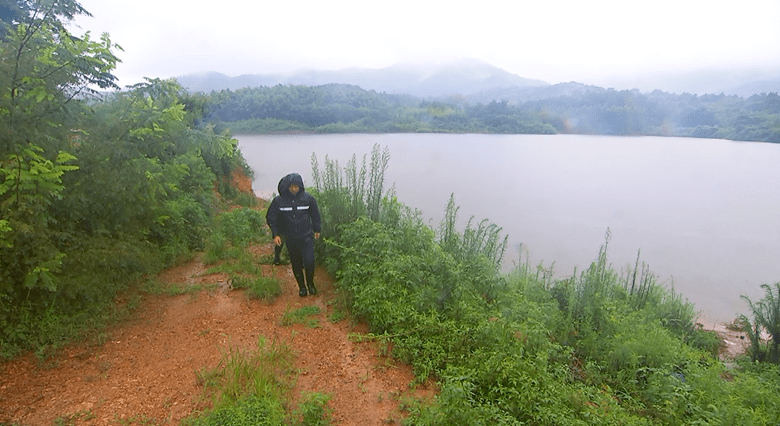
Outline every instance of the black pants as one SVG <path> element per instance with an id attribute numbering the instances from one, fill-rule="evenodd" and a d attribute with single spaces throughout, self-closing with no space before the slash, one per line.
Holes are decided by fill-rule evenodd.
<path id="1" fill-rule="evenodd" d="M 286 244 L 293 272 L 296 275 L 300 274 L 305 267 L 307 282 L 311 283 L 311 279 L 313 276 L 315 267 L 314 240 L 312 234 L 302 239 L 290 238 L 286 238 L 285 244 Z"/>

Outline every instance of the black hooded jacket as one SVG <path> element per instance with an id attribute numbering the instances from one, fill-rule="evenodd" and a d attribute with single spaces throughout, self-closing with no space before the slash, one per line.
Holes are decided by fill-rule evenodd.
<path id="1" fill-rule="evenodd" d="M 288 238 L 297 239 L 302 239 L 316 233 L 321 233 L 321 222 L 320 215 L 315 198 L 305 191 L 302 177 L 297 173 L 291 173 L 280 180 L 278 185 L 279 195 L 274 198 L 267 210 L 266 219 L 273 236 L 284 235 Z M 296 195 L 292 195 L 289 191 L 290 184 L 296 184 L 300 189 Z"/>

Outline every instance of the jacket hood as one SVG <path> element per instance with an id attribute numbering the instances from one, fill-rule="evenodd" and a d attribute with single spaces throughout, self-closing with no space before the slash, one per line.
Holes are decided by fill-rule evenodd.
<path id="1" fill-rule="evenodd" d="M 301 175 L 297 173 L 290 173 L 281 179 L 278 185 L 278 191 L 279 195 L 290 196 L 289 189 L 290 184 L 296 184 L 300 189 L 298 194 L 305 192 L 305 187 Z"/>

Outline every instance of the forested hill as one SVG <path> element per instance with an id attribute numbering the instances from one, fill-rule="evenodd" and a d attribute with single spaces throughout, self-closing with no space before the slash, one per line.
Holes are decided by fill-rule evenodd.
<path id="1" fill-rule="evenodd" d="M 637 91 L 620 91 L 572 83 L 511 90 L 495 94 L 492 100 L 476 97 L 451 97 L 429 100 L 407 95 L 397 95 L 365 90 L 354 85 L 332 84 L 317 86 L 283 85 L 216 91 L 209 94 L 213 106 L 207 118 L 236 133 L 263 133 L 293 131 L 329 133 L 352 132 L 435 132 L 533 134 L 575 133 L 579 134 L 683 136 L 748 141 L 780 142 L 780 96 L 776 93 L 755 95 L 748 98 L 723 95 L 672 94 L 659 91 L 646 94 Z"/>
<path id="2" fill-rule="evenodd" d="M 180 84 L 192 91 L 205 93 L 226 89 L 235 90 L 246 87 L 286 85 L 296 85 L 315 86 L 334 83 L 339 84 L 350 84 L 381 93 L 406 94 L 422 97 L 439 97 L 457 93 L 465 96 L 496 88 L 523 87 L 541 87 L 550 85 L 543 81 L 524 78 L 484 62 L 471 59 L 460 59 L 446 64 L 432 65 L 399 64 L 381 69 L 352 68 L 332 71 L 320 70 L 306 70 L 288 74 L 254 74 L 232 77 L 216 72 L 183 75 L 177 78 Z"/>

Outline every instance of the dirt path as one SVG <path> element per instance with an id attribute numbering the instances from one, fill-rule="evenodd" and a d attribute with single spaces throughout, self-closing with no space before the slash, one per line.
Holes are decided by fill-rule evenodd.
<path id="1" fill-rule="evenodd" d="M 296 368 L 300 373 L 293 393 L 320 392 L 329 394 L 334 423 L 343 426 L 397 425 L 404 416 L 399 407 L 400 396 L 430 397 L 434 391 L 423 386 L 410 391 L 413 375 L 409 365 L 391 365 L 391 360 L 381 355 L 377 344 L 352 342 L 348 337 L 349 332 L 366 332 L 365 326 L 351 324 L 347 319 L 333 324 L 328 320 L 335 297 L 331 280 L 323 270 L 317 270 L 314 278 L 320 294 L 301 299 L 289 266 L 264 265 L 264 275 L 279 277 L 284 293 L 271 304 L 246 298 L 243 291 L 230 290 L 225 275 L 205 275 L 205 266 L 195 261 L 166 271 L 160 278 L 164 283 L 187 284 L 218 284 L 220 289 L 176 296 L 151 296 L 145 299 L 134 320 L 115 327 L 108 332 L 102 344 L 72 346 L 42 367 L 31 355 L 0 365 L 0 424 L 29 425 L 86 425 L 177 424 L 184 418 L 209 406 L 195 375 L 198 370 L 216 367 L 228 346 L 255 350 L 259 338 L 286 343 L 296 354 Z M 298 324 L 285 326 L 281 324 L 282 315 L 305 305 L 317 305 L 320 309 L 318 329 Z M 715 329 L 725 341 L 725 358 L 745 352 L 742 334 L 705 325 L 709 329 Z M 234 184 L 243 192 L 251 193 L 251 181 L 238 172 Z M 269 255 L 273 249 L 270 243 L 256 249 L 257 258 Z"/>
<path id="2" fill-rule="evenodd" d="M 391 364 L 374 343 L 357 343 L 347 339 L 350 332 L 366 332 L 365 327 L 353 324 L 347 319 L 332 324 L 328 318 L 333 309 L 330 303 L 335 297 L 331 279 L 320 269 L 315 274 L 319 295 L 300 299 L 290 266 L 263 265 L 265 275 L 274 275 L 282 281 L 283 295 L 270 304 L 246 298 L 242 291 L 229 289 L 224 275 L 204 275 L 205 267 L 196 261 L 165 272 L 160 279 L 167 283 L 220 284 L 220 289 L 176 296 L 151 296 L 146 299 L 133 321 L 114 327 L 102 345 L 81 345 L 68 348 L 48 365 L 42 366 L 31 356 L 0 365 L 0 423 L 27 425 L 50 425 L 59 419 L 70 419 L 68 424 L 100 425 L 119 424 L 178 424 L 182 418 L 207 407 L 209 402 L 203 398 L 203 387 L 196 382 L 196 370 L 215 367 L 228 345 L 255 350 L 259 337 L 288 344 L 296 354 L 296 367 L 300 373 L 293 393 L 320 392 L 329 394 L 334 423 L 345 426 L 398 424 L 403 417 L 399 404 L 400 395 L 426 396 L 432 392 L 422 387 L 410 391 L 413 375 L 409 366 Z M 322 312 L 316 316 L 320 327 L 314 328 L 302 324 L 282 325 L 280 321 L 284 314 L 304 305 L 318 305 Z M 272 252 L 270 244 L 259 248 L 258 256 Z"/>
<path id="3" fill-rule="evenodd" d="M 399 424 L 404 415 L 399 408 L 400 396 L 430 397 L 432 391 L 424 387 L 409 390 L 414 377 L 409 366 L 391 364 L 374 343 L 355 343 L 348 338 L 349 333 L 366 331 L 365 326 L 355 325 L 346 319 L 333 324 L 328 320 L 335 296 L 330 277 L 318 268 L 315 275 L 319 291 L 318 296 L 300 298 L 289 266 L 264 265 L 264 275 L 274 275 L 282 281 L 283 294 L 271 304 L 246 298 L 243 291 L 229 290 L 226 275 L 205 275 L 205 266 L 195 261 L 168 271 L 159 277 L 165 283 L 188 284 L 218 284 L 220 289 L 174 296 L 148 296 L 133 320 L 110 329 L 103 344 L 72 346 L 42 367 L 31 355 L 0 365 L 0 423 L 22 425 L 70 424 L 87 425 L 178 424 L 182 418 L 209 407 L 195 373 L 201 368 L 215 368 L 228 345 L 254 350 L 260 337 L 288 344 L 296 354 L 296 369 L 300 372 L 294 392 L 322 392 L 333 396 L 329 403 L 335 424 L 346 426 Z M 283 314 L 305 305 L 317 305 L 322 312 L 316 316 L 320 327 L 314 328 L 301 324 L 281 325 Z M 732 358 L 746 349 L 741 334 L 715 325 L 704 326 L 718 331 L 725 344 L 724 358 Z M 258 248 L 257 257 L 270 254 L 273 248 L 269 244 Z"/>

